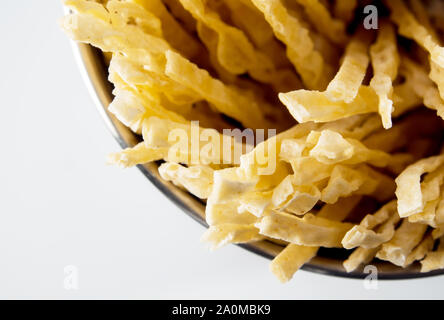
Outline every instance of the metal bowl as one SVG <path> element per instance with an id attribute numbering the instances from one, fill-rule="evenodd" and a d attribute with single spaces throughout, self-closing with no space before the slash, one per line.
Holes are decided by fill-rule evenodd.
<path id="1" fill-rule="evenodd" d="M 122 148 L 132 147 L 139 142 L 140 138 L 115 118 L 107 109 L 113 97 L 112 92 L 112 85 L 107 81 L 108 74 L 102 53 L 90 45 L 73 43 L 74 53 L 83 77 L 97 108 L 112 134 Z M 152 163 L 137 166 L 145 176 L 172 201 L 189 216 L 202 225 L 207 227 L 205 220 L 205 205 L 198 199 L 188 193 L 161 179 L 157 171 L 158 164 Z M 316 257 L 302 267 L 303 270 L 339 277 L 352 278 L 365 278 L 368 274 L 361 269 L 348 274 L 341 264 L 349 252 L 342 249 L 321 249 Z M 376 259 L 371 264 L 377 267 L 379 279 L 406 279 L 426 277 L 444 274 L 444 270 L 438 270 L 427 273 L 419 273 L 420 265 L 416 263 L 404 269 Z M 238 245 L 243 248 L 266 258 L 273 259 L 284 247 L 269 241 L 265 240 L 252 243 Z"/>

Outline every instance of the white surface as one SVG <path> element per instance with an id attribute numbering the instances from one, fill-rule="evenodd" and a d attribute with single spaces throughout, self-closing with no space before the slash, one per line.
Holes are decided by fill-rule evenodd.
<path id="1" fill-rule="evenodd" d="M 365 290 L 363 281 L 328 277 L 300 271 L 288 285 L 280 285 L 268 270 L 268 261 L 237 247 L 230 246 L 210 254 L 199 241 L 203 228 L 180 211 L 147 181 L 137 169 L 124 170 L 106 166 L 104 160 L 107 153 L 118 150 L 118 146 L 105 128 L 88 95 L 75 64 L 68 40 L 59 29 L 56 22 L 63 12 L 59 1 L 18 0 L 1 2 L 0 7 L 2 37 L 0 90 L 2 101 L 0 124 L 2 143 L 0 174 L 0 298 L 215 298 L 250 299 L 361 298 L 443 298 L 444 277 L 404 281 L 380 281 L 377 290 Z M 72 264 L 79 269 L 79 290 L 64 290 L 64 267 Z"/>

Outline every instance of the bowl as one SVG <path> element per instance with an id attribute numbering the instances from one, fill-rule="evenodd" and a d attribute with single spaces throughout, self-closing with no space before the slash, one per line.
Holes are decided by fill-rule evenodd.
<path id="1" fill-rule="evenodd" d="M 132 147 L 140 142 L 140 138 L 116 119 L 114 115 L 108 112 L 107 108 L 113 98 L 112 91 L 112 84 L 108 82 L 108 73 L 103 54 L 97 49 L 89 45 L 73 43 L 73 50 L 85 83 L 96 106 L 111 133 L 122 148 Z M 148 180 L 190 217 L 203 226 L 208 227 L 205 221 L 205 204 L 194 196 L 161 179 L 157 169 L 157 162 L 137 166 Z M 333 276 L 349 278 L 365 278 L 369 274 L 364 272 L 363 268 L 351 273 L 347 273 L 341 264 L 350 252 L 344 249 L 325 249 L 321 248 L 316 257 L 302 267 L 303 270 Z M 404 269 L 376 259 L 370 263 L 378 268 L 378 279 L 406 279 L 426 277 L 444 274 L 444 270 L 437 270 L 426 273 L 420 273 L 420 263 L 415 263 Z M 239 244 L 239 246 L 249 251 L 269 259 L 275 257 L 284 247 L 267 240 L 244 244 Z"/>

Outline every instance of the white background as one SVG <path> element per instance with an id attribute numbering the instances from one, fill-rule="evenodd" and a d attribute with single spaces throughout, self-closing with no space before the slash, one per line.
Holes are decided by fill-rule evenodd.
<path id="1" fill-rule="evenodd" d="M 289 284 L 281 285 L 268 270 L 268 261 L 235 246 L 230 246 L 210 254 L 199 241 L 203 228 L 183 213 L 154 188 L 137 169 L 124 170 L 104 165 L 107 153 L 120 149 L 107 131 L 87 92 L 74 61 L 69 41 L 59 29 L 57 20 L 62 14 L 62 6 L 58 0 L 7 0 L 0 3 L 1 50 L 0 55 L 1 130 L 0 173 L 0 298 L 103 298 L 192 299 L 196 298 L 265 299 L 350 298 L 444 298 L 444 277 L 403 281 L 379 281 L 378 290 L 366 290 L 362 281 L 328 277 L 300 271 Z M 75 265 L 79 271 L 79 290 L 64 290 L 64 268 L 69 265 Z"/>

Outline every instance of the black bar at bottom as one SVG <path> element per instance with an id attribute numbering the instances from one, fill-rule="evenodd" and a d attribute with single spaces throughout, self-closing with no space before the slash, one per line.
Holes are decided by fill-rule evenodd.
<path id="1" fill-rule="evenodd" d="M 30 300 L 26 301 L 0 301 L 2 312 L 6 312 L 8 307 L 16 317 L 22 314 L 32 314 L 35 318 L 41 310 L 44 315 L 58 315 L 58 319 L 71 318 L 75 316 L 82 319 L 86 316 L 90 317 L 96 315 L 102 319 L 107 315 L 124 319 L 132 319 L 137 317 L 131 316 L 136 314 L 138 319 L 288 319 L 296 319 L 310 317 L 317 319 L 322 316 L 338 318 L 352 318 L 356 320 L 366 317 L 378 317 L 388 318 L 391 314 L 398 319 L 402 316 L 423 318 L 431 310 L 441 310 L 444 305 L 443 301 L 407 301 L 391 300 L 377 301 L 339 300 L 335 301 L 329 300 L 318 301 L 306 300 L 293 301 L 289 300 L 243 300 L 239 301 L 229 300 L 224 301 L 204 300 L 176 300 L 164 301 L 158 300 L 118 301 L 114 300 L 108 301 L 97 300 L 51 301 L 47 300 L 43 301 Z"/>

